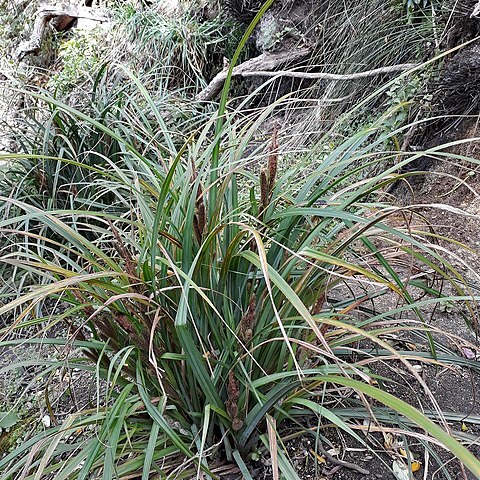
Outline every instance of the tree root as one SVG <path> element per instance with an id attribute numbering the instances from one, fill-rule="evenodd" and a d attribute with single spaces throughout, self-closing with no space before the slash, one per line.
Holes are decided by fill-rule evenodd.
<path id="1" fill-rule="evenodd" d="M 264 76 L 269 77 L 280 76 L 293 78 L 317 80 L 340 81 L 345 81 L 356 80 L 384 74 L 387 74 L 399 72 L 411 69 L 418 66 L 417 64 L 398 64 L 400 65 L 389 66 L 357 73 L 347 74 L 318 73 L 295 71 L 291 70 L 283 71 L 267 71 L 245 72 L 241 75 L 245 77 L 256 76 Z"/>

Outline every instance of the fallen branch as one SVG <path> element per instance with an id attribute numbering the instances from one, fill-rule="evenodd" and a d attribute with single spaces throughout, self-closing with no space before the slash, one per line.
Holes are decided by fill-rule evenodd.
<path id="1" fill-rule="evenodd" d="M 294 71 L 290 70 L 286 71 L 267 71 L 245 72 L 240 75 L 244 77 L 259 76 L 273 77 L 279 76 L 303 79 L 338 81 L 346 81 L 353 80 L 386 74 L 399 72 L 411 69 L 418 66 L 418 64 L 401 64 L 397 65 L 370 70 L 356 73 L 348 74 L 317 73 Z"/>
<path id="2" fill-rule="evenodd" d="M 259 56 L 244 62 L 233 69 L 232 77 L 245 76 L 260 69 L 269 71 L 274 70 L 280 66 L 293 61 L 301 59 L 310 53 L 310 49 L 305 48 L 294 51 L 284 51 L 272 53 L 264 53 Z M 221 92 L 228 73 L 228 67 L 217 74 L 207 87 L 198 94 L 196 98 L 199 101 L 211 101 Z"/>
<path id="3" fill-rule="evenodd" d="M 348 74 L 316 73 L 291 70 L 273 70 L 279 65 L 305 56 L 310 52 L 306 49 L 298 52 L 282 52 L 279 54 L 263 54 L 245 62 L 234 68 L 232 73 L 232 77 L 254 77 L 258 76 L 271 77 L 286 77 L 302 79 L 338 81 L 349 81 L 408 70 L 418 66 L 417 64 L 402 64 L 384 67 L 356 73 Z M 227 70 L 222 70 L 203 91 L 198 94 L 197 100 L 204 101 L 212 100 L 220 93 L 227 75 Z"/>
<path id="4" fill-rule="evenodd" d="M 56 30 L 61 31 L 65 29 L 74 19 L 82 18 L 100 22 L 108 21 L 106 17 L 97 14 L 91 7 L 77 6 L 72 5 L 67 7 L 44 6 L 37 12 L 33 30 L 30 40 L 23 42 L 16 50 L 14 56 L 17 61 L 23 59 L 26 55 L 38 53 L 42 44 L 48 24 L 53 20 L 54 26 Z"/>

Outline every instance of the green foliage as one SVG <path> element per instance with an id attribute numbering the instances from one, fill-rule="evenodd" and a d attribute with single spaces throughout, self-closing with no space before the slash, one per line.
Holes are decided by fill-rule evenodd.
<path id="1" fill-rule="evenodd" d="M 377 175 L 371 173 L 400 155 L 384 149 L 399 132 L 396 122 L 386 129 L 381 121 L 335 143 L 331 135 L 342 121 L 307 152 L 295 150 L 281 158 L 279 153 L 285 139 L 275 126 L 264 149 L 252 150 L 252 141 L 262 125 L 278 111 L 296 108 L 296 99 L 283 98 L 253 113 L 246 110 L 251 98 L 239 100 L 234 111 L 227 101 L 229 77 L 217 113 L 206 113 L 191 121 L 197 106 L 184 122 L 184 105 L 176 105 L 166 87 L 178 82 L 175 74 L 136 77 L 126 69 L 104 70 L 96 79 L 91 103 L 81 111 L 44 94 L 30 93 L 32 98 L 47 105 L 48 122 L 32 121 L 22 140 L 24 151 L 7 175 L 0 197 L 0 264 L 13 280 L 1 292 L 10 299 L 0 306 L 0 315 L 9 320 L 0 330 L 0 349 L 24 344 L 56 346 L 73 353 L 67 359 L 38 361 L 42 378 L 62 368 L 90 372 L 97 380 L 97 404 L 60 419 L 57 424 L 31 435 L 0 460 L 0 480 L 18 477 L 67 479 L 151 477 L 190 478 L 203 472 L 211 478 L 225 461 L 234 462 L 247 479 L 250 459 L 270 456 L 286 478 L 297 478 L 283 440 L 285 430 L 311 434 L 307 418 L 319 424 L 316 440 L 327 440 L 322 427 L 329 425 L 365 444 L 354 429 L 358 411 L 384 414 L 385 409 L 366 402 L 366 395 L 389 408 L 388 422 L 401 424 L 405 430 L 420 428 L 458 456 L 475 475 L 480 475 L 480 464 L 455 438 L 411 406 L 381 390 L 385 380 L 374 373 L 374 362 L 399 361 L 422 383 L 407 357 L 381 339 L 386 333 L 413 330 L 394 316 L 409 313 L 417 317 L 417 337 L 430 341 L 430 352 L 419 352 L 414 359 L 441 360 L 424 321 L 424 305 L 460 302 L 474 315 L 472 295 L 425 220 L 422 207 L 395 208 L 384 202 L 386 186 L 403 177 L 402 168 L 423 153 L 406 155 Z M 200 78 L 206 51 L 198 49 L 202 33 L 191 43 L 185 42 L 166 59 L 167 67 L 180 66 Z M 171 38 L 188 40 L 189 36 L 154 17 L 141 46 L 165 54 Z M 384 88 L 399 106 L 413 93 L 401 79 Z M 456 295 L 445 296 L 434 286 L 434 280 L 448 281 Z M 413 264 L 429 277 L 412 277 L 404 266 Z M 429 389 L 424 392 L 433 406 L 432 419 L 442 418 Z M 395 309 L 376 308 L 380 296 Z M 58 306 L 53 312 L 44 308 L 47 300 Z M 253 29 L 252 25 L 241 40 L 242 48 Z M 63 333 L 47 335 L 63 324 Z M 153 96 L 146 88 L 161 85 Z M 241 54 L 237 49 L 229 73 Z"/>
<path id="2" fill-rule="evenodd" d="M 18 416 L 15 413 L 11 412 L 0 412 L 0 429 L 7 429 L 13 427 L 19 420 Z"/>
<path id="3" fill-rule="evenodd" d="M 408 365 L 380 336 L 399 325 L 379 311 L 360 324 L 355 314 L 363 302 L 388 293 L 422 318 L 410 291 L 410 279 L 402 280 L 402 255 L 434 266 L 438 275 L 453 279 L 459 298 L 470 299 L 461 289 L 459 272 L 441 256 L 425 231 L 412 234 L 410 225 L 401 223 L 396 210 L 378 201 L 378 195 L 402 164 L 352 187 L 360 158 L 364 159 L 363 170 L 385 160 L 376 153 L 375 130 L 362 131 L 323 157 L 301 182 L 299 173 L 311 163 L 308 156 L 290 168 L 279 168 L 278 139 L 273 137 L 261 171 L 252 171 L 245 149 L 264 117 L 274 110 L 275 104 L 247 125 L 229 115 L 214 137 L 211 133 L 216 115 L 181 146 L 167 131 L 145 138 L 146 143 L 169 145 L 155 159 L 137 149 L 120 123 L 107 126 L 51 98 L 52 109 L 90 125 L 120 146 L 121 155 L 96 173 L 95 188 L 115 194 L 110 204 L 92 203 L 73 210 L 37 209 L 30 200 L 2 199 L 20 212 L 16 216 L 6 213 L 0 225 L 3 238 L 13 243 L 0 260 L 24 275 L 19 297 L 0 308 L 0 315 L 19 309 L 23 312 L 12 327 L 16 332 L 46 322 L 33 309 L 47 298 L 63 301 L 63 311 L 49 315 L 48 325 L 64 321 L 75 337 L 51 339 L 50 344 L 80 346 L 86 355 L 68 359 L 71 369 L 94 370 L 109 386 L 94 411 L 79 412 L 23 443 L 0 461 L 1 478 L 10 478 L 25 468 L 40 477 L 54 472 L 62 478 L 112 477 L 114 470 L 120 476 L 160 471 L 164 474 L 192 476 L 197 471 L 211 472 L 222 458 L 235 458 L 242 469 L 250 453 L 268 455 L 260 442 L 267 428 L 268 417 L 275 419 L 278 436 L 286 420 L 302 431 L 305 415 L 314 415 L 362 441 L 352 429 L 348 411 L 362 405 L 354 397 L 342 401 L 345 410 L 331 411 L 329 405 L 338 401 L 338 385 L 346 385 L 373 397 L 420 425 L 462 458 L 472 471 L 479 472 L 478 463 L 459 443 L 412 408 L 369 384 L 376 378 L 368 367 L 340 352 L 365 337 Z M 50 238 L 25 226 L 26 217 L 56 233 Z M 356 293 L 334 295 L 347 278 L 350 285 L 364 286 Z M 46 372 L 65 366 L 63 362 L 50 362 Z M 0 347 L 15 345 L 15 340 L 3 340 Z M 396 245 L 393 257 L 383 245 Z M 151 98 L 143 91 L 146 105 L 154 106 Z M 211 156 L 219 155 L 213 172 Z M 288 461 L 279 466 L 288 475 Z M 31 291 L 28 285 L 33 279 L 37 287 Z M 254 186 L 245 190 L 245 181 Z M 33 447 L 37 454 L 26 454 Z"/>
<path id="4" fill-rule="evenodd" d="M 99 41 L 102 37 L 97 29 L 97 34 L 93 31 L 76 31 L 73 36 L 61 42 L 58 51 L 59 60 L 62 65 L 58 73 L 51 76 L 48 82 L 48 87 L 59 94 L 64 95 L 71 92 L 74 88 L 78 88 L 81 84 L 87 80 L 92 80 L 101 64 L 101 59 L 106 55 L 104 42 Z"/>
<path id="5" fill-rule="evenodd" d="M 381 126 L 386 132 L 390 133 L 399 131 L 405 133 L 401 127 L 406 125 L 412 116 L 411 109 L 416 108 L 423 103 L 425 103 L 424 92 L 430 76 L 422 72 L 405 78 L 401 78 L 391 83 L 390 87 L 385 93 L 388 99 L 384 115 L 381 120 Z M 389 141 L 394 142 L 386 147 L 390 148 L 400 149 L 400 140 L 395 136 L 389 136 Z"/>

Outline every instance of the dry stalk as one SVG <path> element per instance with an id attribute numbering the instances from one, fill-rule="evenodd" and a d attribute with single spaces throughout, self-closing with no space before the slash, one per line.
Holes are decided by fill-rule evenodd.
<path id="1" fill-rule="evenodd" d="M 260 173 L 260 203 L 261 207 L 259 219 L 263 221 L 263 216 L 265 211 L 271 202 L 273 190 L 276 180 L 278 165 L 278 141 L 277 139 L 278 127 L 276 124 L 272 134 L 272 138 L 269 147 L 269 155 L 266 169 L 262 169 Z"/>
<path id="2" fill-rule="evenodd" d="M 263 213 L 266 209 L 268 207 L 269 201 L 269 183 L 266 170 L 262 169 L 260 173 L 260 198 L 261 210 L 260 214 L 262 218 L 263 217 Z"/>
<path id="3" fill-rule="evenodd" d="M 278 124 L 276 124 L 273 130 L 271 142 L 269 148 L 268 169 L 267 167 L 268 175 L 268 186 L 270 195 L 272 193 L 276 178 L 277 174 L 278 162 L 278 142 L 277 138 L 278 132 Z"/>

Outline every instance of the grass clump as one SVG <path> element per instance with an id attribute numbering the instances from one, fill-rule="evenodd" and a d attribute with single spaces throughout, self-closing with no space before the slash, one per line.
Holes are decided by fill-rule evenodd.
<path id="1" fill-rule="evenodd" d="M 117 10 L 121 33 L 117 38 L 117 43 L 114 47 L 114 55 L 124 56 L 124 49 L 129 50 L 129 63 L 136 72 L 141 71 L 149 74 L 148 86 L 152 92 L 156 87 L 155 83 L 167 84 L 172 91 L 176 90 L 179 95 L 194 94 L 207 85 L 207 79 L 212 78 L 222 66 L 224 57 L 231 58 L 242 34 L 239 24 L 219 13 L 212 18 L 201 18 L 201 12 L 192 5 L 180 7 L 175 15 L 168 15 L 154 9 L 137 9 L 127 5 Z"/>
<path id="2" fill-rule="evenodd" d="M 2 331 L 3 336 L 37 324 L 40 335 L 60 322 L 66 324 L 67 337 L 49 339 L 47 343 L 80 347 L 84 353 L 68 359 L 69 368 L 91 370 L 108 383 L 107 393 L 98 399 L 97 407 L 58 420 L 57 425 L 37 435 L 0 460 L 3 479 L 23 473 L 46 475 L 54 472 L 62 478 L 115 478 L 143 472 L 143 479 L 156 471 L 171 477 L 187 477 L 202 471 L 213 478 L 226 460 L 235 461 L 242 472 L 247 472 L 249 455 L 260 448 L 288 478 L 295 478 L 281 439 L 282 426 L 288 421 L 291 429 L 306 429 L 305 415 L 317 416 L 320 426 L 326 421 L 362 442 L 352 427 L 348 411 L 354 406 L 372 408 L 368 396 L 390 407 L 442 442 L 475 472 L 479 463 L 457 441 L 409 405 L 377 388 L 373 369 L 339 351 L 354 349 L 361 339 L 369 340 L 409 367 L 409 362 L 379 337 L 398 327 L 398 322 L 373 314 L 361 324 L 356 315 L 367 300 L 389 294 L 422 317 L 409 289 L 423 284 L 409 279 L 400 267 L 413 258 L 426 266 L 429 273 L 452 279 L 459 273 L 442 257 L 426 231 L 397 221 L 406 212 L 416 217 L 415 209 L 395 209 L 378 201 L 382 186 L 391 181 L 398 166 L 375 177 L 352 183 L 359 170 L 383 160 L 375 150 L 374 130 L 362 131 L 323 158 L 303 181 L 297 180 L 304 164 L 289 167 L 278 157 L 279 139 L 273 136 L 258 173 L 243 152 L 260 119 L 245 125 L 227 117 L 218 137 L 212 137 L 215 117 L 178 149 L 172 139 L 169 160 L 153 162 L 110 128 L 94 124 L 122 146 L 123 155 L 97 172 L 96 187 L 113 192 L 111 205 L 71 210 L 39 209 L 30 202 L 5 198 L 1 201 L 16 208 L 20 214 L 2 219 L 3 264 L 14 268 L 23 282 L 19 297 L 0 308 L 0 313 L 20 312 Z M 61 311 L 44 317 L 41 304 L 48 297 L 63 304 Z M 341 390 L 359 392 L 360 400 L 349 396 L 341 402 L 345 410 L 332 411 Z M 53 107 L 90 121 L 70 108 L 51 99 Z M 60 367 L 64 362 L 45 362 L 45 373 Z M 356 286 L 347 296 L 340 286 L 345 283 Z M 38 229 L 25 228 L 27 219 L 37 222 Z M 455 281 L 460 298 L 470 298 Z M 46 341 L 33 336 L 21 342 Z M 3 346 L 16 344 L 14 340 L 3 340 Z M 218 167 L 212 172 L 212 154 Z M 45 237 L 42 228 L 54 233 Z M 82 433 L 72 441 L 72 432 Z M 38 453 L 26 455 L 31 447 Z"/>
<path id="3" fill-rule="evenodd" d="M 289 99 L 282 99 L 256 113 L 227 109 L 228 78 L 218 112 L 187 131 L 168 128 L 157 102 L 135 76 L 127 72 L 128 86 L 119 88 L 119 100 L 91 115 L 41 94 L 31 94 L 49 105 L 56 126 L 72 125 L 68 155 L 66 135 L 52 135 L 43 145 L 50 150 L 18 155 L 21 160 L 54 161 L 49 180 L 69 188 L 70 173 L 62 172 L 63 166 L 96 174 L 70 180 L 78 192 L 59 199 L 58 190 L 49 187 L 40 200 L 14 185 L 2 195 L 0 261 L 13 280 L 2 292 L 10 297 L 0 308 L 5 324 L 0 330 L 0 348 L 28 343 L 54 345 L 71 352 L 67 359 L 38 361 L 43 368 L 40 379 L 61 368 L 91 372 L 97 382 L 97 401 L 89 408 L 55 419 L 52 426 L 31 437 L 0 460 L 0 478 L 143 478 L 219 478 L 233 463 L 244 478 L 252 478 L 249 462 L 261 455 L 270 458 L 274 477 L 299 478 L 288 455 L 284 437 L 300 432 L 310 434 L 313 418 L 317 443 L 329 442 L 328 431 L 336 428 L 364 445 L 365 441 L 356 431 L 356 414 L 360 408 L 376 426 L 382 426 L 375 414 L 388 411 L 409 435 L 421 428 L 423 443 L 440 442 L 478 476 L 480 463 L 450 432 L 436 402 L 407 355 L 396 351 L 381 336 L 399 330 L 416 330 L 418 337 L 430 342 L 430 351 L 414 358 L 434 362 L 439 357 L 422 312 L 425 303 L 462 301 L 473 312 L 475 298 L 464 285 L 462 274 L 448 261 L 435 233 L 426 227 L 422 207 L 393 207 L 384 201 L 385 187 L 403 175 L 397 172 L 420 154 L 405 156 L 381 173 L 367 174 L 400 154 L 381 150 L 397 133 L 367 127 L 325 152 L 328 135 L 308 153 L 296 152 L 280 157 L 283 135 L 274 127 L 265 150 L 250 151 L 250 144 L 259 128 L 278 108 L 287 108 Z M 385 379 L 374 372 L 376 361 L 400 361 L 424 389 L 434 419 L 442 421 L 443 429 L 413 407 L 380 388 Z M 385 311 L 365 307 L 382 296 L 395 305 L 394 313 L 411 312 L 417 320 L 404 323 Z M 432 278 L 450 282 L 456 295 L 445 297 L 432 285 Z M 423 303 L 414 292 L 433 297 Z M 45 307 L 47 300 L 58 306 L 53 311 Z M 47 335 L 62 325 L 63 333 Z M 415 265 L 416 276 L 405 266 Z M 105 102 L 97 96 L 93 105 Z"/>

